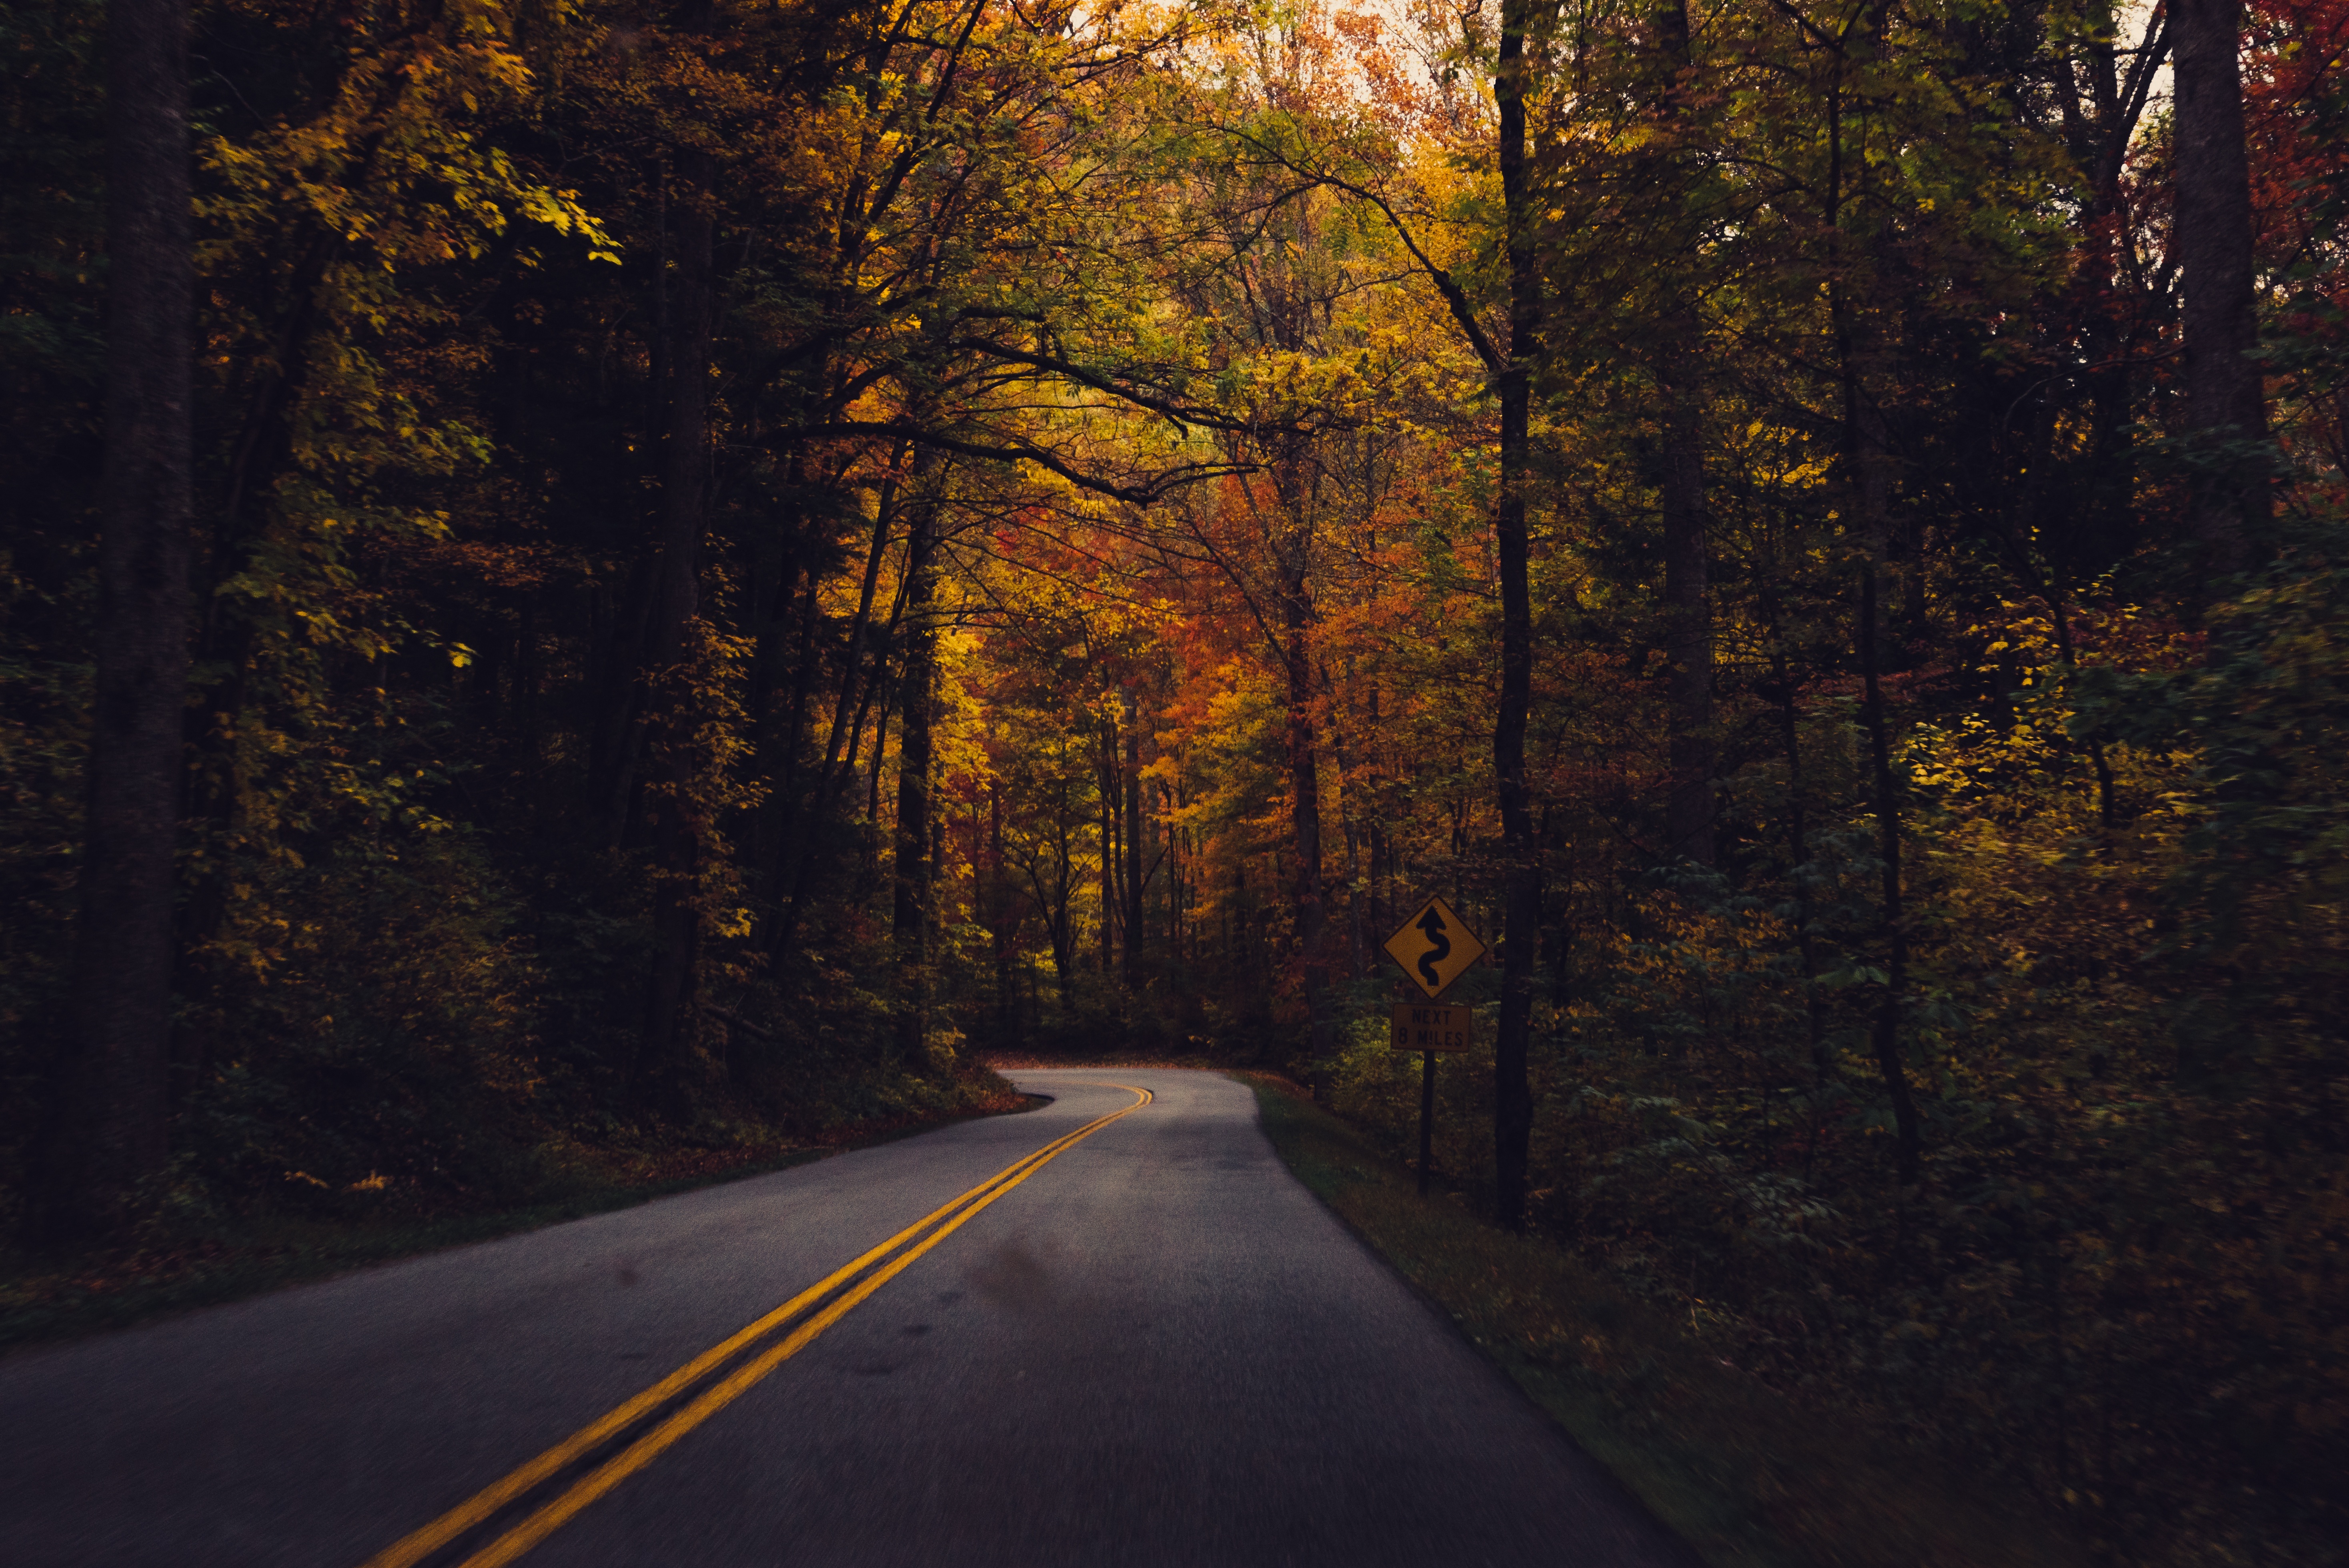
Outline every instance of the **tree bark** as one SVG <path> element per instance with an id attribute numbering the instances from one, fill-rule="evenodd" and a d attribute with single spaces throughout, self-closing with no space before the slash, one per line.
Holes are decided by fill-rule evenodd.
<path id="1" fill-rule="evenodd" d="M 1365 972 L 1368 945 L 1365 921 L 1366 892 L 1362 864 L 1363 833 L 1357 824 L 1352 748 L 1349 734 L 1351 717 L 1350 704 L 1343 720 L 1333 721 L 1332 748 L 1340 782 L 1340 810 L 1346 860 L 1347 973 L 1350 982 L 1361 979 Z M 1353 683 L 1349 676 L 1349 696 Z"/>
<path id="2" fill-rule="evenodd" d="M 192 319 L 186 0 L 114 0 L 109 8 L 108 292 L 104 469 L 99 485 L 99 603 L 94 638 L 96 678 L 72 1000 L 72 1043 L 47 1142 L 41 1227 L 57 1242 L 120 1225 L 141 1180 L 161 1168 L 167 1152 L 167 1080 L 172 1005 L 174 853 L 188 665 Z"/>
<path id="3" fill-rule="evenodd" d="M 1145 983 L 1144 892 L 1151 868 L 1147 861 L 1143 831 L 1143 792 L 1139 737 L 1140 704 L 1129 694 L 1125 699 L 1125 729 L 1123 776 L 1125 817 L 1124 960 L 1126 986 L 1138 995 Z"/>
<path id="4" fill-rule="evenodd" d="M 1902 1187 L 1915 1185 L 1920 1174 L 1921 1131 L 1901 1049 L 1909 938 L 1901 880 L 1902 821 L 1900 795 L 1891 766 L 1889 728 L 1882 696 L 1878 566 L 1887 547 L 1891 475 L 1882 412 L 1870 397 L 1867 370 L 1874 342 L 1847 273 L 1852 256 L 1843 227 L 1846 219 L 1842 85 L 1839 79 L 1831 88 L 1826 109 L 1829 164 L 1825 215 L 1830 263 L 1829 308 L 1841 402 L 1838 461 L 1847 518 L 1857 521 L 1862 546 L 1854 641 L 1864 676 L 1862 719 L 1868 739 L 1881 871 L 1880 922 L 1887 946 L 1887 977 L 1872 1026 L 1872 1046 L 1896 1123 L 1898 1177 Z M 1862 49 L 1871 49 L 1883 14 L 1880 8 L 1857 34 Z"/>
<path id="5" fill-rule="evenodd" d="M 680 1073 L 693 1036 L 701 926 L 699 882 L 705 827 L 694 795 L 703 766 L 694 737 L 693 624 L 698 613 L 699 555 L 708 521 L 711 470 L 709 385 L 713 356 L 714 191 L 712 160 L 698 149 L 687 149 L 676 157 L 681 201 L 677 215 L 668 363 L 672 378 L 663 459 L 661 551 L 654 572 L 641 688 L 643 748 L 649 752 L 651 780 L 657 786 L 654 954 L 634 1079 L 638 1101 L 680 1111 Z M 688 5 L 683 15 L 707 24 L 707 5 Z"/>
<path id="6" fill-rule="evenodd" d="M 2240 0 L 2169 0 L 2174 47 L 2175 218 L 2173 230 L 2183 288 L 2182 326 L 2189 433 L 2198 467 L 2191 484 L 2189 529 L 2209 566 L 2224 574 L 2249 564 L 2252 538 L 2268 516 L 2265 462 L 2239 447 L 2267 440 L 2262 368 L 2252 356 L 2257 345 L 2254 240 L 2240 67 Z"/>
<path id="7" fill-rule="evenodd" d="M 1100 934 L 1099 972 L 1105 985 L 1115 975 L 1114 944 L 1120 908 L 1118 862 L 1118 842 L 1121 832 L 1115 771 L 1112 762 L 1116 748 L 1116 721 L 1112 717 L 1110 731 L 1102 738 L 1102 755 L 1095 765 L 1100 822 Z"/>
<path id="8" fill-rule="evenodd" d="M 1533 8 L 1531 0 L 1503 0 L 1495 93 L 1509 279 L 1509 346 L 1497 388 L 1501 426 L 1495 533 L 1502 617 L 1500 689 L 1493 747 L 1504 865 L 1503 978 L 1495 1060 L 1495 1122 L 1497 1217 L 1506 1227 L 1521 1228 L 1525 1221 L 1533 1105 L 1528 1069 L 1533 981 L 1539 939 L 1540 878 L 1525 762 L 1533 658 L 1526 491 L 1529 470 L 1531 378 L 1541 320 L 1541 293 L 1533 238 L 1534 206 L 1526 160 L 1525 31 Z"/>
<path id="9" fill-rule="evenodd" d="M 996 1041 L 999 1048 L 1010 1048 L 1019 1040 L 1021 1022 L 1016 980 L 1017 944 L 1021 920 L 1011 886 L 1004 843 L 1005 809 L 1000 776 L 990 779 L 988 802 L 987 851 L 983 879 L 984 895 L 994 959 L 996 996 Z"/>
<path id="10" fill-rule="evenodd" d="M 1764 594 L 1763 609 L 1772 645 L 1772 680 L 1779 709 L 1780 735 L 1787 772 L 1787 849 L 1797 954 L 1801 967 L 1807 1043 L 1812 1079 L 1802 1178 L 1810 1181 L 1823 1118 L 1825 1089 L 1833 1068 L 1818 987 L 1819 967 L 1811 895 L 1812 887 L 1806 806 L 1806 788 L 1795 686 L 1785 648 L 1785 634 L 1774 592 Z"/>
<path id="11" fill-rule="evenodd" d="M 1310 1054 L 1317 1060 L 1328 1056 L 1333 1037 L 1326 996 L 1325 910 L 1322 893 L 1322 854 L 1318 773 L 1311 709 L 1312 685 L 1309 630 L 1312 614 L 1305 576 L 1305 544 L 1301 537 L 1296 541 L 1297 560 L 1283 564 L 1280 590 L 1287 687 L 1285 738 L 1291 801 L 1292 840 L 1296 858 L 1292 895 L 1299 978 L 1307 1013 Z"/>
<path id="12" fill-rule="evenodd" d="M 1657 365 L 1663 468 L 1660 498 L 1665 556 L 1664 639 L 1671 665 L 1669 764 L 1671 781 L 1666 817 L 1666 855 L 1711 866 L 1716 858 L 1714 834 L 1716 749 L 1712 729 L 1713 651 L 1710 619 L 1709 560 L 1703 491 L 1701 330 L 1690 279 L 1668 281 Z M 1682 78 L 1691 65 L 1690 26 L 1684 0 L 1667 0 L 1653 11 L 1656 43 L 1656 113 L 1668 136 L 1678 136 L 1685 108 Z M 1669 141 L 1662 151 L 1668 175 L 1660 200 L 1678 205 L 1686 182 L 1686 158 Z M 1676 248 L 1683 256 L 1695 253 L 1691 244 Z"/>
<path id="13" fill-rule="evenodd" d="M 1861 564 L 1857 638 L 1864 673 L 1863 720 L 1869 738 L 1881 872 L 1880 912 L 1887 947 L 1887 978 L 1872 1027 L 1872 1044 L 1895 1117 L 1898 1179 L 1903 1187 L 1915 1185 L 1920 1177 L 1921 1132 L 1919 1115 L 1907 1078 L 1901 1043 L 1909 949 L 1902 876 L 1902 825 L 1899 789 L 1890 764 L 1889 727 L 1879 684 L 1879 602 L 1877 560 L 1878 534 Z"/>
<path id="14" fill-rule="evenodd" d="M 907 1066 L 918 1069 L 926 1064 L 928 934 L 934 880 L 931 786 L 936 639 L 934 620 L 936 499 L 928 487 L 934 460 L 916 459 L 916 484 L 922 487 L 908 508 L 907 585 L 904 615 L 905 651 L 901 684 L 900 759 L 893 858 L 893 942 L 898 981 L 896 1028 L 899 1052 Z"/>
<path id="15" fill-rule="evenodd" d="M 806 903 L 824 822 L 854 777 L 856 750 L 872 701 L 885 683 L 885 652 L 875 659 L 868 675 L 864 656 L 875 593 L 897 510 L 896 466 L 905 454 L 902 447 L 894 452 L 879 490 L 856 610 L 851 619 L 824 754 L 803 805 L 795 794 L 777 841 L 777 860 L 761 871 L 761 880 L 778 889 L 782 906 L 761 941 L 770 956 L 778 960 L 790 949 Z M 812 633 L 819 610 L 812 570 L 797 684 L 803 691 L 814 678 Z M 877 820 L 877 782 L 888 704 L 884 698 L 873 751 L 874 797 L 865 815 L 868 824 Z M 903 611 L 901 603 L 892 612 L 891 633 Z"/>
<path id="16" fill-rule="evenodd" d="M 804 481 L 803 455 L 795 449 L 785 465 L 790 499 L 757 554 L 750 603 L 758 637 L 751 670 L 750 712 L 755 768 L 769 791 L 751 817 L 748 851 L 754 895 L 771 911 L 781 904 L 770 869 L 780 862 L 798 782 L 797 772 L 810 686 L 809 653 L 812 648 L 819 573 L 812 565 L 806 574 L 804 611 L 799 607 L 805 519 L 799 499 Z"/>
<path id="17" fill-rule="evenodd" d="M 1667 811 L 1668 854 L 1710 866 L 1715 862 L 1715 746 L 1712 729 L 1713 647 L 1710 619 L 1709 567 L 1702 470 L 1702 419 L 1693 353 L 1679 340 L 1664 350 L 1661 380 L 1664 473 L 1661 493 L 1665 553 L 1666 643 L 1671 665 L 1669 757 L 1671 782 Z M 1671 329 L 1677 340 L 1686 323 Z"/>
<path id="18" fill-rule="evenodd" d="M 1048 894 L 1039 884 L 1039 902 L 1044 906 L 1051 934 L 1057 999 L 1064 1016 L 1068 1010 L 1074 958 L 1074 946 L 1071 911 L 1075 882 L 1074 851 L 1069 837 L 1069 827 L 1064 819 L 1056 820 L 1055 876 Z"/>

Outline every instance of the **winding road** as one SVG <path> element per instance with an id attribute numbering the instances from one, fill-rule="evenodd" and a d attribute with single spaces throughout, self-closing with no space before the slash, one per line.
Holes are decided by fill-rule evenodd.
<path id="1" fill-rule="evenodd" d="M 1260 1133 L 1251 1092 L 1217 1074 L 1138 1068 L 1009 1073 L 1050 1104 L 591 1218 L 0 1361 L 0 1555 L 12 1564 L 374 1568 L 573 1565 L 1533 1564 L 1688 1568 L 1696 1561 L 1291 1179 Z"/>

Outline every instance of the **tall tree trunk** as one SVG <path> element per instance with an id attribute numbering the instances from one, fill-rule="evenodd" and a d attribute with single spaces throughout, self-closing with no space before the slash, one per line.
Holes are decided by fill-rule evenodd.
<path id="1" fill-rule="evenodd" d="M 613 644 L 592 751 L 595 776 L 605 787 L 609 843 L 616 851 L 630 843 L 642 777 L 647 709 L 647 672 L 659 667 L 657 626 L 665 569 L 673 562 L 667 547 L 675 521 L 676 487 L 674 427 L 679 320 L 672 306 L 670 186 L 675 170 L 657 167 L 654 250 L 644 417 L 644 481 L 659 500 L 649 521 L 664 548 L 649 564 L 636 563 L 613 623 Z"/>
<path id="2" fill-rule="evenodd" d="M 1895 1118 L 1898 1176 L 1902 1186 L 1915 1186 L 1920 1175 L 1921 1132 L 1919 1115 L 1907 1077 L 1901 1042 L 1909 953 L 1908 930 L 1902 881 L 1902 823 L 1899 789 L 1890 765 L 1889 724 L 1879 684 L 1879 600 L 1878 562 L 1881 534 L 1871 537 L 1868 554 L 1861 562 L 1857 638 L 1864 676 L 1863 723 L 1868 734 L 1881 870 L 1880 912 L 1887 949 L 1887 978 L 1872 1027 L 1872 1044 Z"/>
<path id="3" fill-rule="evenodd" d="M 1118 904 L 1117 840 L 1119 834 L 1113 772 L 1105 764 L 1096 761 L 1100 843 L 1100 933 L 1099 972 L 1106 984 L 1115 973 L 1113 947 Z M 1114 749 L 1114 735 L 1102 739 L 1105 752 Z"/>
<path id="4" fill-rule="evenodd" d="M 2175 219 L 2172 230 L 2183 283 L 2183 344 L 2189 435 L 2200 450 L 2192 489 L 2190 527 L 2209 565 L 2224 573 L 2248 565 L 2253 538 L 2268 516 L 2265 463 L 2251 454 L 2223 449 L 2229 445 L 2267 440 L 2262 368 L 2251 356 L 2257 346 L 2254 241 L 2240 67 L 2240 0 L 2169 0 L 2174 39 Z"/>
<path id="5" fill-rule="evenodd" d="M 538 640 L 539 591 L 526 591 L 520 608 L 511 717 L 524 777 L 534 779 L 539 776 L 542 748 L 540 727 L 540 689 L 542 655 Z M 528 792 L 534 800 L 536 790 Z"/>
<path id="6" fill-rule="evenodd" d="M 1143 833 L 1143 790 L 1139 740 L 1140 709 L 1138 701 L 1129 694 L 1125 698 L 1125 731 L 1123 775 L 1125 817 L 1125 925 L 1123 951 L 1127 988 L 1138 994 L 1144 986 L 1146 950 L 1143 911 L 1145 884 L 1150 872 Z"/>
<path id="7" fill-rule="evenodd" d="M 880 831 L 881 783 L 888 725 L 896 694 L 895 685 L 884 667 L 876 667 L 874 684 L 879 687 L 879 706 L 874 717 L 873 749 L 866 778 L 867 798 L 864 817 L 863 874 L 853 901 L 861 906 L 877 885 Z M 854 780 L 854 748 L 863 737 L 861 718 L 850 738 L 850 755 L 843 775 L 844 784 Z"/>
<path id="8" fill-rule="evenodd" d="M 1780 735 L 1787 772 L 1786 831 L 1797 953 L 1801 969 L 1812 1081 L 1803 1171 L 1806 1182 L 1811 1177 L 1823 1116 L 1826 1087 L 1833 1067 L 1818 985 L 1819 965 L 1814 925 L 1804 770 L 1796 691 L 1785 647 L 1786 635 L 1774 588 L 1763 593 L 1761 608 L 1771 647 L 1772 680 L 1779 709 Z"/>
<path id="9" fill-rule="evenodd" d="M 907 455 L 902 446 L 893 453 L 876 498 L 871 542 L 842 660 L 841 681 L 826 738 L 824 754 L 803 805 L 795 795 L 777 840 L 777 860 L 761 870 L 761 880 L 781 890 L 781 908 L 761 940 L 765 952 L 777 960 L 789 950 L 805 908 L 828 815 L 854 781 L 858 745 L 873 702 L 885 686 L 885 651 L 874 658 L 868 675 L 864 655 L 877 584 L 897 511 L 896 465 Z M 812 569 L 797 679 L 800 703 L 812 682 L 815 658 L 812 637 L 818 608 Z M 882 698 L 873 752 L 873 793 L 865 815 L 868 827 L 877 820 L 877 781 L 889 703 Z M 888 626 L 892 634 L 902 613 L 902 601 L 893 610 Z"/>
<path id="10" fill-rule="evenodd" d="M 1709 559 L 1703 495 L 1701 324 L 1693 305 L 1694 280 L 1668 281 L 1657 364 L 1663 459 L 1661 506 L 1665 557 L 1665 644 L 1671 668 L 1666 854 L 1711 866 L 1716 858 L 1714 831 L 1716 750 L 1712 730 L 1713 646 L 1710 618 Z M 1656 111 L 1669 137 L 1680 134 L 1686 107 L 1683 79 L 1692 64 L 1688 13 L 1683 0 L 1666 0 L 1652 12 L 1656 40 Z M 1670 142 L 1662 150 L 1668 175 L 1658 201 L 1678 205 L 1686 181 L 1686 158 Z"/>
<path id="11" fill-rule="evenodd" d="M 794 621 L 779 611 L 778 621 L 795 625 L 795 644 L 786 710 L 772 725 L 777 735 L 773 753 L 761 769 L 772 793 L 762 805 L 753 847 L 754 883 L 768 907 L 765 924 L 755 938 L 762 948 L 770 948 L 790 892 L 785 868 L 804 800 L 801 765 L 815 671 L 815 633 L 822 618 L 819 602 L 820 583 L 813 569 L 809 571 Z M 855 665 L 851 662 L 849 680 L 853 685 Z"/>
<path id="12" fill-rule="evenodd" d="M 684 1059 L 692 1041 L 701 928 L 699 882 L 705 828 L 695 796 L 699 770 L 707 765 L 696 742 L 693 624 L 698 614 L 699 552 L 708 521 L 712 458 L 708 393 L 713 347 L 714 191 L 709 155 L 690 148 L 677 155 L 681 202 L 676 215 L 675 287 L 670 307 L 670 396 L 663 468 L 661 552 L 654 572 L 642 685 L 644 745 L 657 792 L 655 937 L 645 1016 L 635 1076 L 637 1100 L 679 1112 Z M 682 14 L 707 26 L 707 4 L 688 4 Z"/>
<path id="13" fill-rule="evenodd" d="M 1000 776 L 990 779 L 988 802 L 987 850 L 984 877 L 984 894 L 993 949 L 996 994 L 996 1037 L 999 1048 L 1009 1047 L 1019 1038 L 1021 1019 L 1016 978 L 1017 940 L 1023 921 L 1018 912 L 1004 847 L 1005 808 Z"/>
<path id="14" fill-rule="evenodd" d="M 1047 905 L 1052 937 L 1057 1000 L 1063 1017 L 1067 1016 L 1074 956 L 1073 929 L 1071 913 L 1076 877 L 1074 847 L 1071 841 L 1071 827 L 1065 812 L 1066 798 L 1063 792 L 1061 810 L 1054 814 L 1054 879 Z"/>
<path id="15" fill-rule="evenodd" d="M 1890 473 L 1882 414 L 1871 397 L 1864 367 L 1870 354 L 1862 340 L 1874 330 L 1863 322 L 1847 271 L 1852 260 L 1844 232 L 1844 109 L 1840 82 L 1831 88 L 1827 108 L 1829 170 L 1826 213 L 1831 261 L 1829 306 L 1842 407 L 1838 459 L 1848 514 L 1858 521 L 1864 552 L 1859 568 L 1855 643 L 1864 676 L 1862 721 L 1868 736 L 1881 872 L 1880 919 L 1887 947 L 1887 978 L 1871 1030 L 1879 1073 L 1896 1119 L 1898 1177 L 1902 1186 L 1915 1185 L 1920 1172 L 1921 1131 L 1901 1049 L 1909 937 L 1901 873 L 1902 826 L 1899 792 L 1891 767 L 1889 729 L 1880 687 L 1881 655 L 1878 568 L 1888 542 Z M 1865 49 L 1877 36 L 1878 21 L 1857 33 Z"/>
<path id="16" fill-rule="evenodd" d="M 754 766 L 769 791 L 751 817 L 747 857 L 755 896 L 773 909 L 780 907 L 779 892 L 766 872 L 779 861 L 797 784 L 796 772 L 809 688 L 807 654 L 811 645 L 817 573 L 812 562 L 807 573 L 808 614 L 798 613 L 803 521 L 799 498 L 804 480 L 802 455 L 795 449 L 786 463 L 787 500 L 773 532 L 761 542 L 756 559 L 750 604 L 758 636 L 751 666 L 750 711 Z"/>
<path id="17" fill-rule="evenodd" d="M 1329 1054 L 1333 1037 L 1326 995 L 1325 919 L 1318 772 L 1311 711 L 1311 669 L 1308 634 L 1312 612 L 1304 574 L 1304 545 L 1297 542 L 1297 561 L 1284 565 L 1280 589 L 1287 686 L 1286 748 L 1292 802 L 1292 841 L 1296 855 L 1292 896 L 1300 982 L 1307 1010 L 1310 1053 L 1317 1061 Z"/>
<path id="18" fill-rule="evenodd" d="M 109 8 L 108 294 L 104 468 L 99 489 L 99 603 L 94 640 L 97 667 L 75 961 L 72 1043 L 47 1142 L 42 1226 L 54 1241 L 119 1225 L 140 1180 L 161 1167 L 167 1151 L 167 1081 L 171 1012 L 174 852 L 188 665 L 192 308 L 186 0 L 113 0 Z"/>
<path id="19" fill-rule="evenodd" d="M 1165 840 L 1162 856 L 1166 874 L 1166 917 L 1164 960 L 1169 973 L 1183 962 L 1185 952 L 1185 911 L 1186 863 L 1182 848 L 1180 828 L 1168 820 L 1170 804 L 1179 810 L 1179 795 L 1162 787 L 1159 799 L 1159 816 Z"/>
<path id="20" fill-rule="evenodd" d="M 1357 821 L 1352 752 L 1343 727 L 1333 736 L 1333 758 L 1337 765 L 1340 782 L 1340 810 L 1346 860 L 1347 971 L 1349 982 L 1360 980 L 1365 973 L 1368 946 L 1365 924 L 1366 886 L 1363 872 L 1363 830 Z"/>
<path id="21" fill-rule="evenodd" d="M 2091 547 L 2085 562 L 2066 562 L 2067 576 L 2090 575 L 2132 552 L 2137 535 L 2134 438 L 2138 356 L 2129 351 L 2134 329 L 2111 307 L 2116 291 L 2126 287 L 2143 296 L 2144 273 L 2130 232 L 2126 174 L 2128 152 L 2158 72 L 2167 63 L 2175 36 L 2173 8 L 2162 7 L 2124 75 L 2118 70 L 2110 0 L 2097 0 L 2088 13 L 2094 33 L 2084 61 L 2095 108 L 2094 129 L 2082 127 L 2080 163 L 2094 173 L 2094 192 L 2084 227 L 2093 235 L 2074 285 L 2092 412 L 2086 453 L 2090 505 L 2069 527 Z"/>
<path id="22" fill-rule="evenodd" d="M 1526 160 L 1526 92 L 1529 85 L 1525 36 L 1533 0 L 1503 0 L 1495 95 L 1509 277 L 1509 346 L 1498 387 L 1501 430 L 1495 531 L 1502 616 L 1500 688 L 1493 748 L 1504 861 L 1503 977 L 1495 1061 L 1495 1208 L 1502 1224 L 1519 1229 L 1525 1222 L 1533 1106 L 1528 1068 L 1533 983 L 1539 939 L 1540 872 L 1525 763 L 1533 662 L 1526 489 L 1529 470 L 1531 382 L 1541 319 L 1540 283 L 1533 241 L 1534 204 Z"/>
<path id="23" fill-rule="evenodd" d="M 1703 505 L 1701 411 L 1695 373 L 1696 356 L 1681 337 L 1692 325 L 1682 321 L 1669 328 L 1675 339 L 1664 351 L 1661 390 L 1664 406 L 1662 510 L 1665 553 L 1666 644 L 1671 665 L 1669 755 L 1671 782 L 1667 811 L 1668 854 L 1709 866 L 1715 862 L 1714 799 L 1715 746 L 1712 731 L 1713 645 L 1710 619 L 1709 558 Z"/>
<path id="24" fill-rule="evenodd" d="M 930 924 L 934 875 L 931 787 L 936 636 L 934 620 L 936 500 L 929 487 L 934 459 L 926 454 L 916 461 L 917 492 L 908 509 L 907 583 L 904 617 L 905 654 L 901 685 L 900 760 L 893 861 L 893 944 L 897 973 L 897 1044 L 906 1065 L 919 1069 L 926 1062 L 928 929 Z"/>

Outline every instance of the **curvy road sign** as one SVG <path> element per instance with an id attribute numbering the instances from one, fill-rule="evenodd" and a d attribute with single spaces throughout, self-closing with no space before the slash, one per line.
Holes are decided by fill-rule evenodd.
<path id="1" fill-rule="evenodd" d="M 1432 897 L 1381 946 L 1431 1000 L 1438 998 L 1487 948 L 1442 897 Z"/>

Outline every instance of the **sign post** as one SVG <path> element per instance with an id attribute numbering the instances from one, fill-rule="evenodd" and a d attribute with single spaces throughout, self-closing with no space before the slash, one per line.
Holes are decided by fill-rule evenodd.
<path id="1" fill-rule="evenodd" d="M 1428 1195 L 1432 1161 L 1432 1136 L 1435 1076 L 1435 1052 L 1426 1051 L 1423 1053 L 1423 1074 L 1419 1138 L 1417 1184 L 1418 1195 L 1423 1199 Z"/>
<path id="2" fill-rule="evenodd" d="M 1423 1056 L 1418 1189 L 1423 1197 L 1429 1189 L 1436 1054 L 1470 1049 L 1472 1015 L 1466 1006 L 1437 1004 L 1444 992 L 1487 949 L 1444 899 L 1433 896 L 1381 946 L 1427 997 L 1427 1003 L 1397 1003 L 1392 1008 L 1391 1048 L 1397 1051 L 1418 1050 Z"/>

